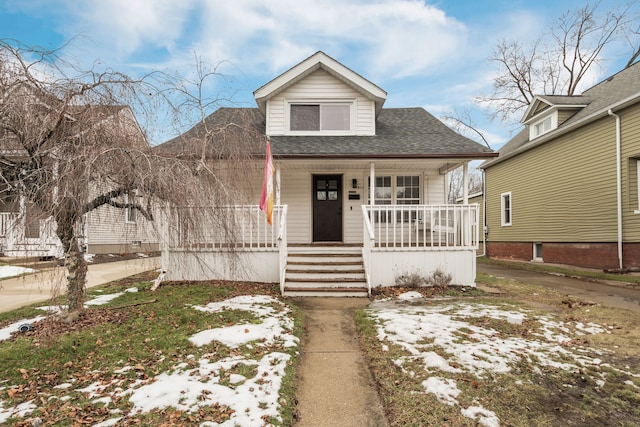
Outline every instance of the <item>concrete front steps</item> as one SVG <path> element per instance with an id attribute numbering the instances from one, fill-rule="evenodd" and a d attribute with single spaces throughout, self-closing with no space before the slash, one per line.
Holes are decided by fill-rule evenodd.
<path id="1" fill-rule="evenodd" d="M 358 245 L 337 245 L 289 245 L 288 250 L 287 267 L 286 271 L 284 291 L 284 296 L 302 296 L 309 297 L 313 296 L 328 297 L 368 297 L 366 280 L 362 255 L 362 247 Z"/>

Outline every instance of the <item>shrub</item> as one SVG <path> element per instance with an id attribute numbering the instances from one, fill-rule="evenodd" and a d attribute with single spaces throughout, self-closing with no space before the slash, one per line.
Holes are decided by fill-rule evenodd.
<path id="1" fill-rule="evenodd" d="M 428 283 L 426 279 L 417 272 L 410 273 L 406 273 L 399 275 L 395 277 L 395 285 L 401 287 L 412 288 L 416 288 L 424 286 Z"/>
<path id="2" fill-rule="evenodd" d="M 438 268 L 433 272 L 426 279 L 425 277 L 426 282 L 433 286 L 443 287 L 447 287 L 451 283 L 452 279 L 451 275 Z"/>

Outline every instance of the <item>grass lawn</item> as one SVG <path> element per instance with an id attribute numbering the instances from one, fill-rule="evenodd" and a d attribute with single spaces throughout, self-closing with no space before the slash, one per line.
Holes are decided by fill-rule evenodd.
<path id="1" fill-rule="evenodd" d="M 294 417 L 295 371 L 299 359 L 298 338 L 301 332 L 301 317 L 298 309 L 280 301 L 277 288 L 271 286 L 227 283 L 167 284 L 152 293 L 150 276 L 124 280 L 99 288 L 92 288 L 90 304 L 79 320 L 70 325 L 58 322 L 53 315 L 39 323 L 33 323 L 32 331 L 16 334 L 0 342 L 0 424 L 30 427 L 37 418 L 45 425 L 90 425 L 94 426 L 161 425 L 260 425 L 264 423 L 292 426 Z M 46 313 L 35 306 L 0 315 L 0 327 L 34 319 Z"/>
<path id="2" fill-rule="evenodd" d="M 640 315 L 622 310 L 611 309 L 574 300 L 568 303 L 567 296 L 549 289 L 479 274 L 477 282 L 498 290 L 500 294 L 489 294 L 476 290 L 454 290 L 414 289 L 429 296 L 426 300 L 418 293 L 402 294 L 404 300 L 390 299 L 376 302 L 357 314 L 363 347 L 378 385 L 391 425 L 486 426 L 635 426 L 640 424 Z"/>
<path id="3" fill-rule="evenodd" d="M 280 298 L 277 286 L 222 282 L 165 284 L 158 291 L 150 292 L 152 273 L 91 289 L 87 312 L 71 325 L 59 322 L 36 305 L 0 315 L 0 424 L 31 427 L 38 418 L 45 425 L 131 426 L 295 425 L 296 380 L 303 315 L 296 306 Z M 487 294 L 479 289 L 444 288 L 382 289 L 369 307 L 356 313 L 361 342 L 391 426 L 640 426 L 640 315 L 572 299 L 554 290 L 480 274 L 476 281 L 499 292 Z M 10 335 L 2 331 L 11 324 L 13 329 L 30 322 L 32 330 Z"/>

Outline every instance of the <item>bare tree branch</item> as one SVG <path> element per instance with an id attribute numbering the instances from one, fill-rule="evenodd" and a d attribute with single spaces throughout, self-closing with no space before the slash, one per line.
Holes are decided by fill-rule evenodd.
<path id="1" fill-rule="evenodd" d="M 528 46 L 524 46 L 518 41 L 501 40 L 489 59 L 497 64 L 499 74 L 494 78 L 492 94 L 478 97 L 477 101 L 488 105 L 491 109 L 491 119 L 498 118 L 504 121 L 512 119 L 514 115 L 527 107 L 536 95 L 572 95 L 576 94 L 587 73 L 599 63 L 606 49 L 619 39 L 626 38 L 634 50 L 629 63 L 637 59 L 640 50 L 637 46 L 638 31 L 637 22 L 637 14 L 632 7 L 633 3 L 608 10 L 603 13 L 599 13 L 600 1 L 572 10 L 568 10 L 550 24 L 549 30 Z"/>

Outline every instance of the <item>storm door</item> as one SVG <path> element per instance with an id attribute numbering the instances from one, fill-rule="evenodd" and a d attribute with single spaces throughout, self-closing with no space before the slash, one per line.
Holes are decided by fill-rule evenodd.
<path id="1" fill-rule="evenodd" d="M 313 175 L 313 242 L 341 242 L 343 238 L 342 233 L 342 175 Z"/>

